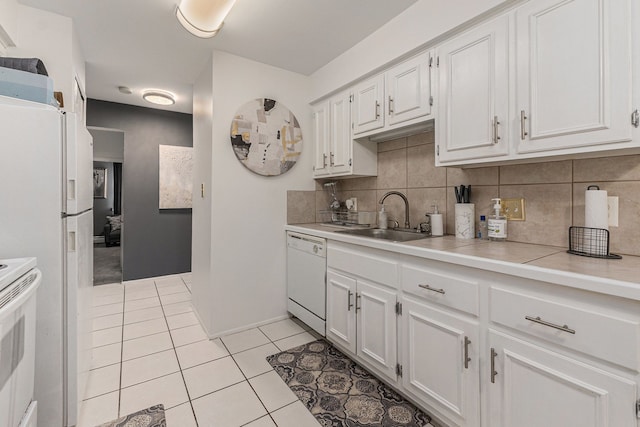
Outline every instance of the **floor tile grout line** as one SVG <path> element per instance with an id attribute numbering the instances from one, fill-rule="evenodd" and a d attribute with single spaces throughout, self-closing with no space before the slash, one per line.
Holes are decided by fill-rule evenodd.
<path id="1" fill-rule="evenodd" d="M 237 362 L 229 350 L 227 346 L 221 338 L 220 340 L 223 345 L 230 355 L 233 361 L 242 375 L 246 379 L 244 380 L 251 389 L 258 400 L 265 410 L 267 415 L 269 415 L 269 411 L 257 392 L 249 380 L 246 375 Z M 251 421 L 252 422 L 263 417 L 264 415 Z"/>
<path id="2" fill-rule="evenodd" d="M 200 426 L 199 425 L 192 402 L 191 396 L 185 379 L 183 370 L 177 352 L 174 339 L 169 329 L 169 335 L 172 345 L 173 349 L 178 365 L 179 370 L 183 383 L 187 397 L 189 405 L 190 406 L 194 421 L 196 423 L 196 427 Z M 166 314 L 164 310 L 164 305 L 161 305 L 161 308 L 167 328 L 170 328 L 168 323 Z M 153 283 L 156 287 L 157 292 L 157 284 Z"/>

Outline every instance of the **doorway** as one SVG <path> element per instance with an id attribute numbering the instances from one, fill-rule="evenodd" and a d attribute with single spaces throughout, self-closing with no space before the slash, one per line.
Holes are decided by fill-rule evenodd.
<path id="1" fill-rule="evenodd" d="M 124 233 L 122 209 L 122 171 L 124 160 L 124 134 L 122 130 L 92 127 L 87 127 L 94 140 L 94 172 L 93 176 L 94 194 L 94 202 L 93 206 L 94 218 L 94 286 L 122 282 L 122 245 L 124 238 Z"/>

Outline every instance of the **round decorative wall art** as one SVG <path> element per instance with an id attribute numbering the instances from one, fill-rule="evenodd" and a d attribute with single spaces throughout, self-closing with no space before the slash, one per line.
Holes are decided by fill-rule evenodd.
<path id="1" fill-rule="evenodd" d="M 302 151 L 302 134 L 299 123 L 294 115 L 288 108 L 277 101 L 265 98 L 259 98 L 242 105 L 236 113 L 232 122 L 230 133 L 231 142 L 235 155 L 245 167 L 258 174 L 265 176 L 275 176 L 280 175 L 290 170 L 297 161 Z"/>

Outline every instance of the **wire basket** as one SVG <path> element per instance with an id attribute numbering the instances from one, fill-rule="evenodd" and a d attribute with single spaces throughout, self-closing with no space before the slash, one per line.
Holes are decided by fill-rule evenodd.
<path id="1" fill-rule="evenodd" d="M 608 259 L 622 259 L 620 255 L 609 253 L 609 231 L 605 229 L 574 226 L 569 227 L 569 248 L 568 253 L 583 256 Z"/>

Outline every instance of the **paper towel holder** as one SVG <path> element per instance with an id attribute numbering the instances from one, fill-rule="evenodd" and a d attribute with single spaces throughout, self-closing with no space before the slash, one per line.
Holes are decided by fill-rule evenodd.
<path id="1" fill-rule="evenodd" d="M 568 253 L 582 256 L 607 259 L 622 259 L 620 255 L 609 253 L 609 231 L 605 229 L 597 228 L 574 226 L 569 227 L 569 228 L 569 248 Z"/>

